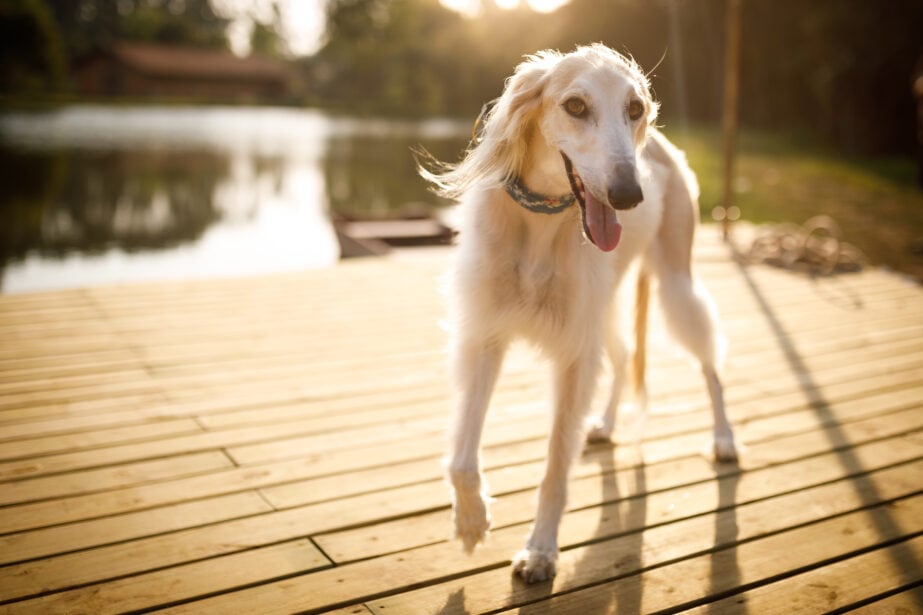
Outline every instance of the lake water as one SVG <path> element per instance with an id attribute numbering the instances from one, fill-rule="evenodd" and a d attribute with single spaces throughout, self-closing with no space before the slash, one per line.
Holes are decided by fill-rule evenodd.
<path id="1" fill-rule="evenodd" d="M 467 143 L 471 122 L 450 120 L 398 121 L 336 117 L 315 110 L 223 107 L 120 107 L 79 105 L 47 112 L 0 113 L 0 292 L 8 293 L 139 281 L 232 276 L 306 269 L 335 263 L 340 250 L 330 220 L 331 212 L 364 217 L 381 217 L 443 205 L 416 175 L 410 148 L 421 144 L 443 160 L 456 160 Z"/>

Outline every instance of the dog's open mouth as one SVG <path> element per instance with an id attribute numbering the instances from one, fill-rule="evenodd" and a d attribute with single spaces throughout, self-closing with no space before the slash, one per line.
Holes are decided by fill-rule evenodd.
<path id="1" fill-rule="evenodd" d="M 618 220 L 617 211 L 606 202 L 596 199 L 586 187 L 567 155 L 561 151 L 571 188 L 581 208 L 584 231 L 587 238 L 601 250 L 608 252 L 614 250 L 620 242 L 622 227 Z"/>

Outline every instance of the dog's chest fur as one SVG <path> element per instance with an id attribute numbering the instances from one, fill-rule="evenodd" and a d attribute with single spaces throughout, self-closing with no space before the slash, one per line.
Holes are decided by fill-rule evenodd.
<path id="1" fill-rule="evenodd" d="M 484 247 L 489 256 L 489 265 L 481 274 L 488 276 L 493 314 L 507 316 L 508 326 L 527 336 L 547 340 L 552 332 L 570 336 L 569 329 L 583 322 L 599 322 L 589 314 L 604 308 L 612 291 L 612 266 L 609 260 L 584 240 L 580 231 L 580 216 L 577 210 L 551 215 L 538 214 L 506 209 L 502 220 L 493 221 L 502 227 L 502 232 L 491 232 L 481 236 L 487 243 Z"/>

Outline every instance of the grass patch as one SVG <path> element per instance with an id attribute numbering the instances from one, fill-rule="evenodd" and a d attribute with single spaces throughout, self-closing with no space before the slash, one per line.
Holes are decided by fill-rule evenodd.
<path id="1" fill-rule="evenodd" d="M 735 203 L 741 210 L 743 219 L 756 223 L 790 222 L 799 224 L 818 214 L 831 215 L 843 230 L 843 239 L 855 245 L 865 253 L 872 264 L 887 266 L 912 275 L 923 282 L 923 256 L 919 253 L 923 243 L 923 190 L 917 187 L 915 161 L 911 158 L 856 158 L 846 157 L 795 138 L 745 132 L 739 137 L 735 179 Z M 722 170 L 720 134 L 715 130 L 693 129 L 685 132 L 668 132 L 671 139 L 686 151 L 689 161 L 700 181 L 703 218 L 710 218 L 710 209 L 720 202 Z"/>

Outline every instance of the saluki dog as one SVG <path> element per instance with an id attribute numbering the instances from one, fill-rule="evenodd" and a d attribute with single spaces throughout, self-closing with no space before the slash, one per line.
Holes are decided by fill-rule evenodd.
<path id="1" fill-rule="evenodd" d="M 488 489 L 479 462 L 480 441 L 488 403 L 509 341 L 519 335 L 538 345 L 553 362 L 554 407 L 545 474 L 540 484 L 536 518 L 524 549 L 513 558 L 513 569 L 527 582 L 543 581 L 555 575 L 559 523 L 565 508 L 569 470 L 585 439 L 602 440 L 611 436 L 624 383 L 630 372 L 638 401 L 644 406 L 644 339 L 649 288 L 656 288 L 669 332 L 701 363 L 714 414 L 713 451 L 717 460 L 734 460 L 737 454 L 732 430 L 725 414 L 722 386 L 716 373 L 723 347 L 710 297 L 691 275 L 691 250 L 698 213 L 698 185 L 682 154 L 653 125 L 658 110 L 646 76 L 635 62 L 604 46 L 592 44 L 567 54 L 544 50 L 520 63 L 493 107 L 482 115 L 480 134 L 459 164 L 424 164 L 421 172 L 441 194 L 460 200 L 460 233 L 449 287 L 452 318 L 451 364 L 459 394 L 446 470 L 453 492 L 455 533 L 468 553 L 485 538 L 490 525 Z M 614 321 L 613 299 L 624 278 L 637 279 L 635 340 L 627 340 Z M 604 348 L 613 364 L 614 379 L 610 401 L 601 417 L 584 428 Z"/>

